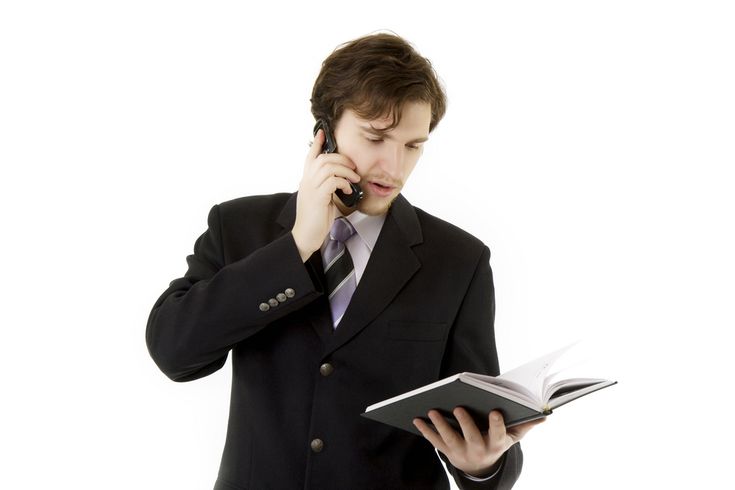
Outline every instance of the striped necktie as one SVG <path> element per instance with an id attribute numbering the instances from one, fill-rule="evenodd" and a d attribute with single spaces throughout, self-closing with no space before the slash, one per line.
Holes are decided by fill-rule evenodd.
<path id="1" fill-rule="evenodd" d="M 335 220 L 330 231 L 330 239 L 324 251 L 324 268 L 333 323 L 333 327 L 336 328 L 345 312 L 349 303 L 350 299 L 356 288 L 355 270 L 351 257 L 344 243 L 356 232 L 354 228 L 346 218 L 340 217 Z"/>

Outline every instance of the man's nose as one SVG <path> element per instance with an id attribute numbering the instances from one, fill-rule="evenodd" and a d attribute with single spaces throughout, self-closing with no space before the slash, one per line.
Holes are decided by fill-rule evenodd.
<path id="1" fill-rule="evenodd" d="M 399 178 L 402 171 L 403 163 L 405 156 L 402 145 L 395 144 L 397 145 L 385 145 L 385 150 L 381 158 L 381 169 L 394 178 Z"/>

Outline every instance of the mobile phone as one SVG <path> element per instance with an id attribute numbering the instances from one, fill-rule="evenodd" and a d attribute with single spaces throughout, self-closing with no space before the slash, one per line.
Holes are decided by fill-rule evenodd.
<path id="1" fill-rule="evenodd" d="M 319 129 L 323 129 L 325 136 L 325 142 L 322 149 L 324 153 L 337 153 L 337 144 L 334 135 L 326 121 L 320 118 L 316 123 L 313 131 L 315 136 Z M 350 207 L 355 207 L 363 196 L 363 192 L 359 184 L 353 183 L 349 181 L 352 190 L 352 194 L 346 194 L 339 188 L 335 193 L 345 206 Z"/>

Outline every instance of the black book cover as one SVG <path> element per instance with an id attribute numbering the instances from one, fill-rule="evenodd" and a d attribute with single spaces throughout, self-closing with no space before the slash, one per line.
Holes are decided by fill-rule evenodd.
<path id="1" fill-rule="evenodd" d="M 473 418 L 481 431 L 488 431 L 488 415 L 490 411 L 497 409 L 503 414 L 506 426 L 510 426 L 542 417 L 552 412 L 542 412 L 532 409 L 514 401 L 465 383 L 457 379 L 451 382 L 363 413 L 364 417 L 374 420 L 421 435 L 413 424 L 413 419 L 419 416 L 431 424 L 427 414 L 432 408 L 438 410 L 456 430 L 461 431 L 458 423 L 452 414 L 453 409 L 458 406 L 464 407 Z"/>

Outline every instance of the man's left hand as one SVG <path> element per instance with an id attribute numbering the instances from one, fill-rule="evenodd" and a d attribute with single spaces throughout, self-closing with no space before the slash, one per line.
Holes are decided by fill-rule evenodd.
<path id="1" fill-rule="evenodd" d="M 453 413 L 460 425 L 462 433 L 456 432 L 437 410 L 431 410 L 427 415 L 437 430 L 432 429 L 426 422 L 417 418 L 413 421 L 415 426 L 428 441 L 438 450 L 446 456 L 451 464 L 456 468 L 471 476 L 480 477 L 488 476 L 494 472 L 500 459 L 507 449 L 522 439 L 531 428 L 545 420 L 545 418 L 539 419 L 514 426 L 506 429 L 502 415 L 499 411 L 493 411 L 489 413 L 489 428 L 487 433 L 482 434 L 474 421 L 467 411 L 461 407 L 456 407 Z"/>

